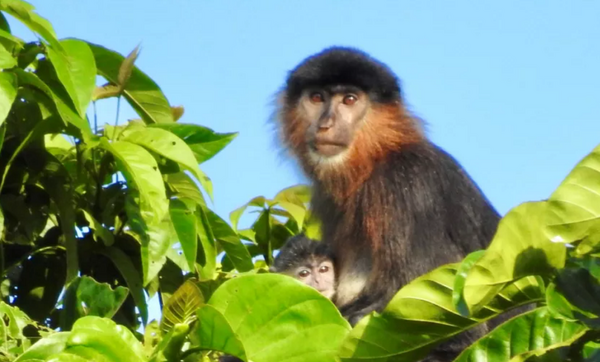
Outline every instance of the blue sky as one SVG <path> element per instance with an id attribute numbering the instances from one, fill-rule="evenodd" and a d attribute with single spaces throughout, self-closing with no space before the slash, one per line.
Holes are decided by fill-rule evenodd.
<path id="1" fill-rule="evenodd" d="M 126 54 L 141 42 L 142 50 L 137 65 L 160 85 L 172 104 L 185 106 L 186 112 L 181 122 L 197 123 L 221 132 L 240 131 L 238 138 L 218 156 L 203 165 L 204 170 L 214 181 L 215 211 L 228 220 L 229 212 L 257 195 L 272 196 L 282 188 L 305 181 L 294 165 L 281 156 L 273 143 L 274 136 L 267 121 L 272 110 L 273 95 L 283 83 L 287 72 L 305 57 L 331 45 L 347 45 L 361 48 L 389 65 L 401 79 L 406 98 L 413 112 L 427 121 L 430 138 L 457 158 L 481 187 L 498 210 L 503 214 L 521 202 L 546 198 L 579 160 L 600 143 L 600 1 L 558 0 L 446 1 L 386 1 L 376 0 L 316 1 L 257 1 L 40 0 L 32 1 L 40 14 L 51 21 L 59 37 L 77 37 L 100 44 Z M 99 107 L 99 120 L 113 123 L 116 103 L 109 102 Z M 13 26 L 15 34 L 31 40 L 31 32 L 19 26 Z M 135 117 L 130 110 L 123 110 L 121 120 Z"/>
<path id="2" fill-rule="evenodd" d="M 160 85 L 172 104 L 185 106 L 186 112 L 181 122 L 198 123 L 222 132 L 239 131 L 240 135 L 230 146 L 203 167 L 214 182 L 215 210 L 226 219 L 231 211 L 256 195 L 273 196 L 279 189 L 305 181 L 294 165 L 277 152 L 268 120 L 272 107 L 273 95 L 283 83 L 287 72 L 306 56 L 334 44 L 359 47 L 388 64 L 400 76 L 407 100 L 413 112 L 427 121 L 430 137 L 460 161 L 502 214 L 521 202 L 546 198 L 576 163 L 600 142 L 600 1 L 517 0 L 489 1 L 312 1 L 151 1 L 131 0 L 123 1 L 39 0 L 32 2 L 41 14 L 52 22 L 59 37 L 77 37 L 101 44 L 126 54 L 141 42 L 142 51 L 137 64 Z M 100 107 L 100 118 L 112 123 L 114 118 L 114 102 Z M 15 32 L 29 36 L 30 32 L 15 27 Z M 134 116 L 126 109 L 120 119 Z"/>

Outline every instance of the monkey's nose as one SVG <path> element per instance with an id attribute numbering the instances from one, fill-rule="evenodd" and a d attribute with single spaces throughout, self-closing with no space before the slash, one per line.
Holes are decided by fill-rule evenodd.
<path id="1" fill-rule="evenodd" d="M 335 122 L 334 117 L 333 117 L 329 115 L 327 116 L 322 118 L 318 123 L 318 127 L 319 131 L 325 131 L 333 127 Z"/>

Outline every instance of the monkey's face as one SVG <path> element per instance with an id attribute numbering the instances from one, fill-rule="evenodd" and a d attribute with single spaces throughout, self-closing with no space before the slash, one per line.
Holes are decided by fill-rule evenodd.
<path id="1" fill-rule="evenodd" d="M 329 88 L 313 88 L 303 91 L 298 104 L 298 112 L 300 116 L 307 124 L 305 139 L 309 160 L 316 164 L 325 162 L 338 161 L 343 158 L 353 141 L 355 132 L 365 118 L 370 107 L 370 101 L 368 95 L 355 87 L 343 87 L 337 86 Z"/>
<path id="2" fill-rule="evenodd" d="M 314 288 L 327 298 L 331 299 L 335 293 L 335 278 L 334 269 L 332 261 L 328 259 L 324 260 L 316 260 L 314 259 L 305 265 L 294 268 L 292 276 L 309 286 Z"/>

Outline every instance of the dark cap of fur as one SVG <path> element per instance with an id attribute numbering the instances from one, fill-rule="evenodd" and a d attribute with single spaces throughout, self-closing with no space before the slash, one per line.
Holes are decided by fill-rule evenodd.
<path id="1" fill-rule="evenodd" d="M 275 259 L 271 268 L 271 271 L 278 273 L 292 269 L 305 264 L 311 261 L 312 257 L 321 257 L 325 259 L 333 259 L 328 244 L 307 238 L 304 234 L 299 234 L 288 239 Z"/>
<path id="2" fill-rule="evenodd" d="M 286 95 L 289 100 L 297 100 L 303 90 L 309 87 L 348 86 L 354 86 L 369 94 L 372 100 L 381 103 L 391 103 L 400 99 L 401 92 L 398 80 L 394 73 L 384 64 L 358 49 L 343 47 L 331 47 L 307 58 L 291 71 L 286 82 Z"/>

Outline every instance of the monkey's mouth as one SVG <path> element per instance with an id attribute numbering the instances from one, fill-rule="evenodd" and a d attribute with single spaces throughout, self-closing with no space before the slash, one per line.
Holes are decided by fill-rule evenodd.
<path id="1" fill-rule="evenodd" d="M 341 143 L 326 141 L 316 141 L 313 145 L 313 149 L 320 155 L 328 157 L 335 156 L 343 152 L 347 147 L 345 144 Z"/>

